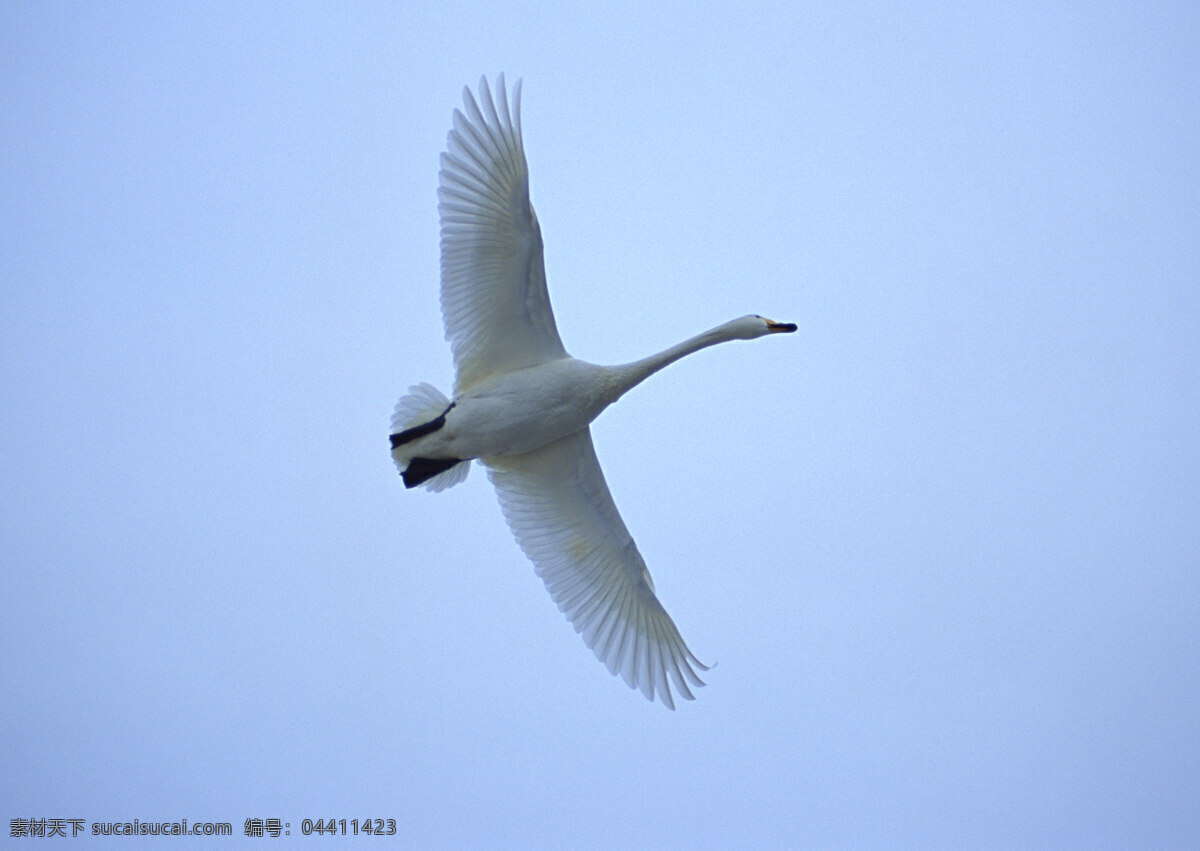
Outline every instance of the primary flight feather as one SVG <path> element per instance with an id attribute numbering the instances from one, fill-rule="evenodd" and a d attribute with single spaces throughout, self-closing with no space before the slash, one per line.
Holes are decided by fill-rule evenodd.
<path id="1" fill-rule="evenodd" d="M 511 530 L 553 598 L 598 658 L 632 687 L 674 709 L 673 690 L 693 700 L 692 687 L 704 685 L 697 672 L 708 669 L 690 651 L 656 595 L 647 567 L 613 502 L 596 457 L 588 426 L 604 408 L 650 375 L 683 356 L 717 343 L 797 330 L 796 326 L 751 315 L 730 321 L 648 358 L 621 366 L 599 366 L 569 357 L 558 334 L 546 287 L 540 227 L 530 202 L 528 175 L 520 128 L 520 81 L 515 85 L 511 108 L 501 74 L 494 99 L 485 77 L 480 80 L 478 99 L 464 88 L 464 111 L 455 110 L 446 152 L 441 155 L 439 210 L 441 221 L 441 306 L 456 370 L 453 400 L 427 384 L 415 385 L 397 404 L 391 428 L 392 455 L 406 485 L 438 491 L 464 480 L 474 458 L 486 467 Z"/>

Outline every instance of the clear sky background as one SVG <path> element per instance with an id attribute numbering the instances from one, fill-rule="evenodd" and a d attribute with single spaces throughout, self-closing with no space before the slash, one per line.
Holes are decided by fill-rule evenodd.
<path id="1" fill-rule="evenodd" d="M 0 671 L 3 681 L 0 817 L 9 818 L 228 821 L 319 818 L 394 817 L 401 837 L 420 846 L 729 847 L 1190 846 L 1200 831 L 1200 7 L 1196 3 L 826 4 L 124 4 L 4 3 L 0 8 L 0 476 Z M 670 713 L 612 678 L 575 635 L 510 537 L 482 469 L 446 493 L 405 492 L 388 455 L 388 416 L 409 383 L 453 381 L 438 305 L 437 159 L 464 86 L 501 71 L 524 80 L 524 132 L 558 326 L 572 355 L 601 363 L 630 361 L 745 312 L 799 323 L 799 334 L 709 349 L 658 374 L 603 415 L 592 431 L 612 492 L 686 641 L 714 669 L 698 700 Z"/>

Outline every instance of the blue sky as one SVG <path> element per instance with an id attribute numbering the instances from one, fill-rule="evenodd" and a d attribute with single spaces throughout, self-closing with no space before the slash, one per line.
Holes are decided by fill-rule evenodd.
<path id="1" fill-rule="evenodd" d="M 353 4 L 6 4 L 0 10 L 0 286 L 0 541 L 5 737 L 0 778 L 3 817 L 125 821 L 285 819 L 392 817 L 408 842 L 431 846 L 736 847 L 1188 846 L 1200 831 L 1200 575 L 1200 13 L 1194 3 L 800 6 L 793 4 Z M 437 159 L 463 86 L 500 72 L 524 79 L 524 134 L 558 326 L 572 355 L 605 364 L 630 361 L 748 311 L 800 324 L 796 335 L 710 349 L 669 368 L 607 410 L 592 431 L 613 494 L 685 639 L 713 670 L 697 701 L 668 712 L 612 679 L 567 625 L 509 535 L 482 470 L 446 493 L 405 492 L 386 451 L 390 409 L 409 383 L 453 380 L 438 308 Z"/>

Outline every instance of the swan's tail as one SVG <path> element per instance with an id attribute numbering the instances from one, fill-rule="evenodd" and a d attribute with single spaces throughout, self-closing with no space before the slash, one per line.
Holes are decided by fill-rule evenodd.
<path id="1" fill-rule="evenodd" d="M 454 458 L 430 458 L 415 456 L 413 442 L 442 428 L 453 403 L 435 388 L 425 382 L 411 387 L 409 392 L 398 401 L 392 418 L 390 438 L 393 458 L 408 489 L 421 485 L 434 492 L 443 490 L 464 480 L 469 472 L 470 462 Z"/>

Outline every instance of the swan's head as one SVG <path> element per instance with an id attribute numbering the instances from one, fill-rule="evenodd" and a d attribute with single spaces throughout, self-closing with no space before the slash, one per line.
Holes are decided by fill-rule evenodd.
<path id="1" fill-rule="evenodd" d="M 774 321 L 759 315 L 748 315 L 732 321 L 726 325 L 726 331 L 732 339 L 753 339 L 773 333 L 790 333 L 797 331 L 797 325 L 793 323 L 783 323 Z"/>

